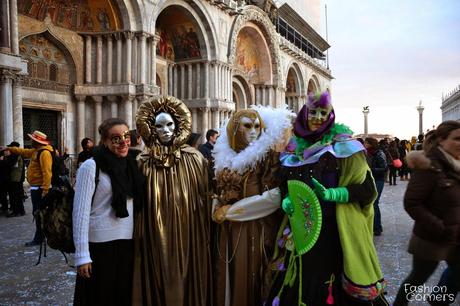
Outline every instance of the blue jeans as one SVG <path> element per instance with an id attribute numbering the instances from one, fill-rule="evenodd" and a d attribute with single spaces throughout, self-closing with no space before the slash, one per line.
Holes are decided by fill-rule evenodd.
<path id="1" fill-rule="evenodd" d="M 376 180 L 375 182 L 377 190 L 377 197 L 375 201 L 374 202 L 374 233 L 381 233 L 383 230 L 381 220 L 381 215 L 379 207 L 379 201 L 384 187 L 385 181 L 383 180 Z"/>
<path id="2" fill-rule="evenodd" d="M 36 190 L 31 190 L 31 199 L 32 203 L 33 211 L 36 227 L 35 235 L 34 236 L 33 240 L 37 242 L 41 242 L 43 240 L 44 236 L 40 226 L 40 217 L 37 215 L 35 215 L 35 212 L 39 209 L 42 202 L 42 189 L 40 188 Z"/>

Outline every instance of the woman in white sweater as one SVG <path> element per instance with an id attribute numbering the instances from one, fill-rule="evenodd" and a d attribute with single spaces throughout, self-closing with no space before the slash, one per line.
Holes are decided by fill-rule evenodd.
<path id="1" fill-rule="evenodd" d="M 73 236 L 76 249 L 75 262 L 78 272 L 74 300 L 74 305 L 131 305 L 131 299 L 133 254 L 133 216 L 142 203 L 144 179 L 138 168 L 135 160 L 127 154 L 130 143 L 129 128 L 123 120 L 116 118 L 112 118 L 104 121 L 99 128 L 101 139 L 100 146 L 94 150 L 94 157 L 86 161 L 80 166 L 77 176 L 73 212 Z"/>

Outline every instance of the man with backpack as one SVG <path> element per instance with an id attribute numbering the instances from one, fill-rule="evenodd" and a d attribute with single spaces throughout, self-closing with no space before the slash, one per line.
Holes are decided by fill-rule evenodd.
<path id="1" fill-rule="evenodd" d="M 44 237 L 40 224 L 40 217 L 34 213 L 40 208 L 43 198 L 48 192 L 51 187 L 53 159 L 54 150 L 47 139 L 47 135 L 39 131 L 34 131 L 33 133 L 28 135 L 32 140 L 32 149 L 27 149 L 14 147 L 2 148 L 0 151 L 4 151 L 7 150 L 14 154 L 17 154 L 24 158 L 30 158 L 30 162 L 27 173 L 27 179 L 30 185 L 30 188 L 33 211 L 35 217 L 36 229 L 33 240 L 26 243 L 25 246 L 31 246 L 40 245 L 44 238 Z"/>

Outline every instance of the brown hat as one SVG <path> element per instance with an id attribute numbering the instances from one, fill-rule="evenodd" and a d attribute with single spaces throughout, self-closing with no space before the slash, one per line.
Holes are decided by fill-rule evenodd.
<path id="1" fill-rule="evenodd" d="M 32 133 L 27 135 L 33 140 L 37 142 L 48 146 L 49 142 L 47 139 L 47 135 L 37 130 Z"/>

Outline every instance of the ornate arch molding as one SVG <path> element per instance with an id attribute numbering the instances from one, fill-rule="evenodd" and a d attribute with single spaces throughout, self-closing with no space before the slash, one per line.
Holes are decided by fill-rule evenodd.
<path id="1" fill-rule="evenodd" d="M 113 2 L 117 7 L 119 12 L 119 16 L 123 23 L 123 30 L 138 31 L 143 30 L 143 23 L 144 17 L 142 13 L 143 11 L 138 3 L 141 1 L 131 0 L 114 0 Z"/>
<path id="2" fill-rule="evenodd" d="M 37 34 L 48 33 L 53 39 L 57 41 L 59 46 L 63 49 L 64 53 L 69 56 L 75 69 L 76 76 L 74 81 L 78 84 L 83 84 L 83 49 L 84 45 L 83 38 L 75 32 L 59 27 L 53 25 L 51 19 L 47 17 L 43 22 L 19 14 L 19 41 L 28 36 Z"/>
<path id="3" fill-rule="evenodd" d="M 287 67 L 287 69 L 285 72 L 286 79 L 284 83 L 285 84 L 286 84 L 289 71 L 292 68 L 295 72 L 296 73 L 299 87 L 299 95 L 302 96 L 306 96 L 306 89 L 305 82 L 305 78 L 300 67 L 298 63 L 294 61 L 291 61 Z"/>
<path id="4" fill-rule="evenodd" d="M 244 75 L 238 72 L 234 72 L 232 80 L 232 87 L 234 82 L 243 89 L 244 92 L 246 97 L 245 106 L 245 108 L 249 107 L 249 105 L 254 104 L 254 97 L 255 93 L 254 90 L 254 86 L 248 82 Z"/>
<path id="5" fill-rule="evenodd" d="M 321 91 L 322 90 L 320 84 L 318 77 L 313 73 L 314 74 L 311 74 L 308 80 L 307 87 L 307 92 L 308 90 L 308 83 L 309 85 L 310 81 L 312 81 L 314 86 L 315 86 L 317 91 Z"/>
<path id="6" fill-rule="evenodd" d="M 156 23 L 159 15 L 167 8 L 171 6 L 177 6 L 181 7 L 187 11 L 193 17 L 197 24 L 203 36 L 206 47 L 206 59 L 208 60 L 217 59 L 217 46 L 218 46 L 215 33 L 216 31 L 213 24 L 209 22 L 212 18 L 208 13 L 202 6 L 202 4 L 197 1 L 193 0 L 183 1 L 185 0 L 167 0 L 165 1 L 160 1 L 155 8 L 155 14 L 153 18 L 153 25 L 150 27 L 154 33 L 156 27 Z"/>
<path id="7" fill-rule="evenodd" d="M 267 42 L 269 50 L 271 50 L 271 54 L 273 81 L 278 87 L 284 87 L 283 81 L 284 77 L 282 76 L 281 61 L 279 45 L 277 41 L 277 34 L 274 26 L 264 11 L 255 6 L 250 5 L 244 7 L 241 12 L 244 12 L 235 19 L 230 31 L 230 37 L 228 51 L 228 61 L 231 66 L 235 62 L 237 37 L 240 30 L 244 27 L 247 22 L 252 22 L 260 27 L 260 29 L 264 35 Z"/>

